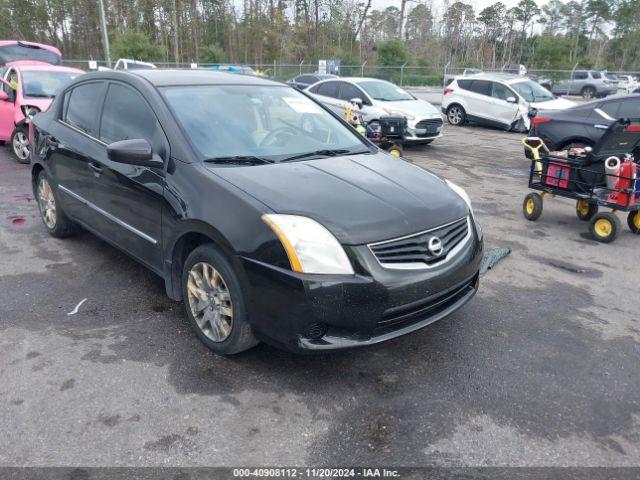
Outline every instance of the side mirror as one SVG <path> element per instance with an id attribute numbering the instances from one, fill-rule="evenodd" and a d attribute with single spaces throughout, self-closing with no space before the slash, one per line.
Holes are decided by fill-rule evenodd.
<path id="1" fill-rule="evenodd" d="M 357 108 L 362 108 L 363 104 L 363 100 L 361 98 L 357 97 L 350 99 L 350 101 L 351 103 L 356 105 L 359 107 Z"/>
<path id="2" fill-rule="evenodd" d="M 107 146 L 107 154 L 109 159 L 115 162 L 139 166 L 162 168 L 163 162 L 158 156 L 153 154 L 151 145 L 145 139 L 130 139 L 112 143 Z"/>
<path id="3" fill-rule="evenodd" d="M 9 100 L 9 96 L 4 90 L 0 90 L 0 101 L 7 101 Z"/>
<path id="4" fill-rule="evenodd" d="M 516 102 L 517 104 L 517 99 L 513 96 L 509 96 L 511 97 L 506 98 L 506 102 L 515 104 Z"/>

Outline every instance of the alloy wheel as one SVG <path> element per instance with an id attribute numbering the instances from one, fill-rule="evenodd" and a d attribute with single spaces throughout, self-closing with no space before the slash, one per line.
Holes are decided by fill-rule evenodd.
<path id="1" fill-rule="evenodd" d="M 215 342 L 222 342 L 228 338 L 232 330 L 233 324 L 233 308 L 229 291 L 226 282 L 218 271 L 211 264 L 204 262 L 194 264 L 189 272 L 187 285 L 188 299 L 190 310 L 200 330 L 210 339 Z"/>
<path id="2" fill-rule="evenodd" d="M 15 155 L 21 160 L 26 160 L 29 156 L 29 141 L 27 135 L 23 131 L 19 131 L 14 134 L 12 144 Z"/>
<path id="3" fill-rule="evenodd" d="M 42 177 L 38 185 L 38 203 L 43 221 L 49 230 L 53 230 L 55 228 L 57 220 L 57 216 L 55 199 L 50 185 L 46 178 Z"/>
<path id="4" fill-rule="evenodd" d="M 459 125 L 462 121 L 462 112 L 460 108 L 458 107 L 452 107 L 451 109 L 450 107 L 448 114 L 448 118 L 449 122 L 453 125 Z"/>

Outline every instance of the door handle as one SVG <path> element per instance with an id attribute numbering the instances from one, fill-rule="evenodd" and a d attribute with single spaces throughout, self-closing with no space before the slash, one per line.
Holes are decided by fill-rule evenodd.
<path id="1" fill-rule="evenodd" d="M 603 129 L 605 130 L 609 128 L 609 126 L 608 125 L 600 124 L 596 124 L 595 123 L 594 128 Z"/>
<path id="2" fill-rule="evenodd" d="M 90 170 L 91 169 L 94 173 L 97 176 L 101 175 L 103 173 L 103 169 L 101 165 L 96 162 L 90 162 L 87 164 Z"/>

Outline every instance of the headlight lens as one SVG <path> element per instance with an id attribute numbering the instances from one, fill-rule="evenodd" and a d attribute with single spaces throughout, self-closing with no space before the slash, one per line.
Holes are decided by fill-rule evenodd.
<path id="1" fill-rule="evenodd" d="M 265 214 L 261 217 L 270 227 L 279 238 L 289 258 L 293 270 L 298 272 L 318 274 L 354 274 L 353 270 L 345 251 L 335 237 L 323 226 L 310 218 L 295 215 Z"/>
<path id="2" fill-rule="evenodd" d="M 473 209 L 472 207 L 471 200 L 466 191 L 461 187 L 450 181 L 445 179 L 446 184 L 464 200 L 468 206 L 471 213 L 473 213 Z"/>
<path id="3" fill-rule="evenodd" d="M 24 115 L 30 120 L 38 113 L 40 112 L 40 108 L 33 106 L 24 105 L 21 107 Z"/>

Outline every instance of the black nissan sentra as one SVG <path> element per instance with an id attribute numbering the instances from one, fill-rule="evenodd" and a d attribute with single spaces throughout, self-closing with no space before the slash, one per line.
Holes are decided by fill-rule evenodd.
<path id="1" fill-rule="evenodd" d="M 321 105 L 291 87 L 260 78 L 208 71 L 141 70 L 133 72 L 97 72 L 78 77 L 61 92 L 47 112 L 36 116 L 30 131 L 33 186 L 44 224 L 52 236 L 66 237 L 83 227 L 132 256 L 163 278 L 169 298 L 184 302 L 188 316 L 199 338 L 214 351 L 226 355 L 249 349 L 260 340 L 295 351 L 319 351 L 369 345 L 417 330 L 457 310 L 476 294 L 483 238 L 464 189 L 411 164 L 381 151 Z"/>

